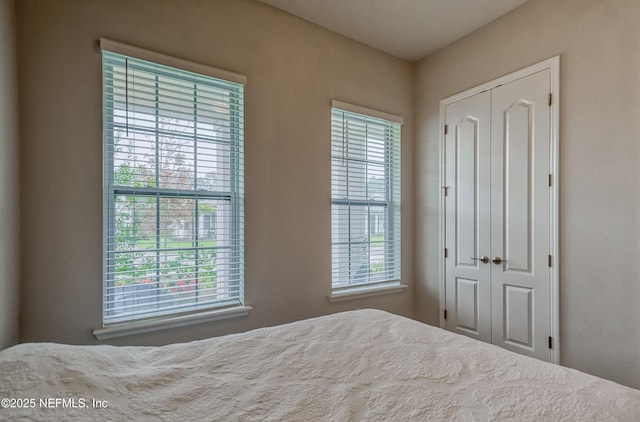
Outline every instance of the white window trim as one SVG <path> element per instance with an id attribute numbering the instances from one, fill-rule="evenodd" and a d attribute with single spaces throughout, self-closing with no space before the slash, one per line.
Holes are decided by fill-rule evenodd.
<path id="1" fill-rule="evenodd" d="M 330 303 L 333 303 L 369 297 L 403 292 L 409 286 L 402 284 L 398 281 L 396 282 L 389 282 L 371 285 L 363 285 L 355 287 L 334 290 L 327 298 Z"/>
<path id="2" fill-rule="evenodd" d="M 204 75 L 226 80 L 244 85 L 247 85 L 247 76 L 223 70 L 163 54 L 114 41 L 101 37 L 99 42 L 101 50 L 107 50 L 111 52 L 133 57 L 144 60 Z"/>
<path id="3" fill-rule="evenodd" d="M 346 111 L 364 115 L 394 122 L 404 126 L 404 118 L 400 116 L 368 108 L 347 103 L 333 99 L 331 103 L 331 107 L 340 109 Z"/>
<path id="4" fill-rule="evenodd" d="M 103 340 L 146 333 L 189 325 L 208 322 L 225 319 L 247 316 L 254 307 L 248 306 L 236 306 L 228 308 L 218 309 L 190 314 L 168 317 L 164 317 L 160 319 L 148 320 L 105 327 L 93 330 L 93 335 L 99 340 Z"/>

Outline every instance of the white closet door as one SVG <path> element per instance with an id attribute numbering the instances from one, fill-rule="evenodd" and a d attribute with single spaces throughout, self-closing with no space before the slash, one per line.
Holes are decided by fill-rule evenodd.
<path id="1" fill-rule="evenodd" d="M 447 329 L 521 353 L 549 361 L 552 357 L 548 339 L 551 334 L 551 273 L 549 261 L 551 238 L 551 199 L 549 186 L 551 137 L 549 96 L 551 80 L 550 70 L 546 69 L 449 104 L 445 108 L 446 133 L 445 138 L 445 244 L 447 255 L 445 262 L 445 300 L 447 313 L 446 324 Z"/>
<path id="2" fill-rule="evenodd" d="M 548 344 L 550 332 L 550 191 L 548 179 L 550 171 L 550 109 L 548 97 L 550 90 L 550 70 L 545 70 L 498 87 L 492 90 L 491 195 L 492 312 L 492 342 L 498 346 L 549 361 L 552 354 Z"/>
<path id="3" fill-rule="evenodd" d="M 491 176 L 490 161 L 490 92 L 484 92 L 449 105 L 446 109 L 447 132 L 445 141 L 446 179 L 446 243 L 447 247 L 446 272 L 446 307 L 449 313 L 446 323 L 447 329 L 487 342 L 491 341 L 491 265 L 488 260 L 491 254 L 490 231 L 490 180 Z"/>

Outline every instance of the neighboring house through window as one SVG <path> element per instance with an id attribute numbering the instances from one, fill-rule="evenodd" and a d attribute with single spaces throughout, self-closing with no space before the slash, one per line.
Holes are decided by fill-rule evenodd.
<path id="1" fill-rule="evenodd" d="M 334 293 L 355 288 L 370 288 L 399 283 L 401 258 L 400 227 L 400 141 L 402 118 L 333 100 L 331 115 L 332 246 L 332 289 Z"/>
<path id="2" fill-rule="evenodd" d="M 104 201 L 105 211 L 104 254 L 103 325 L 112 324 L 242 305 L 244 300 L 243 235 L 243 82 L 224 79 L 227 73 L 203 67 L 205 74 L 191 71 L 195 64 L 109 42 L 102 42 L 103 77 Z M 206 74 L 209 69 L 223 77 L 216 77 Z M 162 62 L 178 63 L 177 68 Z M 144 57 L 135 57 L 139 50 Z"/>

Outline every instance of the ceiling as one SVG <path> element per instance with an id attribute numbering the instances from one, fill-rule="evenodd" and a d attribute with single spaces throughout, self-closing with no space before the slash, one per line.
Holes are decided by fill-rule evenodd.
<path id="1" fill-rule="evenodd" d="M 265 3 L 340 34 L 403 59 L 414 62 L 466 35 L 525 3 L 528 0 L 260 0 Z"/>

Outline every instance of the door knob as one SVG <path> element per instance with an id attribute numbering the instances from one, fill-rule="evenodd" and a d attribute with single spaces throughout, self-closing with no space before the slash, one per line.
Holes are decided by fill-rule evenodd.
<path id="1" fill-rule="evenodd" d="M 501 259 L 503 258 L 498 257 L 494 257 L 492 260 L 493 263 L 497 265 L 507 262 L 508 261 Z"/>
<path id="2" fill-rule="evenodd" d="M 469 258 L 472 260 L 478 260 L 483 263 L 486 264 L 490 261 L 490 258 L 486 256 L 483 256 L 479 258 Z"/>

